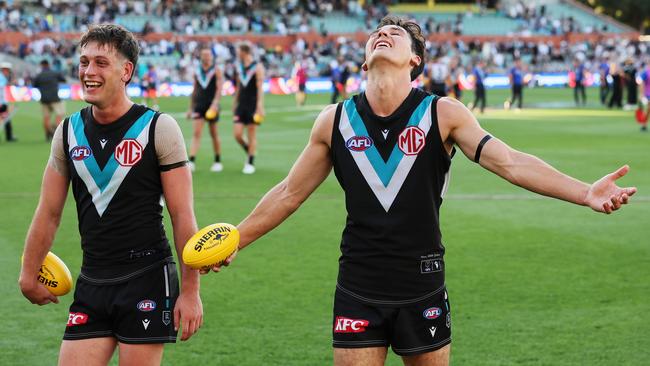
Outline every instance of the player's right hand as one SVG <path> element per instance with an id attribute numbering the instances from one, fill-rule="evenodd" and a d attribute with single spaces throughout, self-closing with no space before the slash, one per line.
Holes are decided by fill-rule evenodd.
<path id="1" fill-rule="evenodd" d="M 234 250 L 236 251 L 232 254 L 221 264 L 213 266 L 211 269 L 214 272 L 219 272 L 223 266 L 229 266 L 236 257 L 238 253 L 238 250 Z M 208 269 L 201 269 L 199 274 L 206 274 L 210 272 L 210 270 Z"/>
<path id="2" fill-rule="evenodd" d="M 57 297 L 51 293 L 50 294 L 49 290 L 41 283 L 37 281 L 35 276 L 33 279 L 26 279 L 21 276 L 19 280 L 19 284 L 21 289 L 22 294 L 33 304 L 41 305 L 45 305 L 51 303 L 57 303 L 59 302 Z"/>

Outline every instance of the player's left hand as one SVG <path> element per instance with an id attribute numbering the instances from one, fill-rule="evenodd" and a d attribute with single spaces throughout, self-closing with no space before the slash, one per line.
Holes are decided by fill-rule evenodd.
<path id="1" fill-rule="evenodd" d="M 179 327 L 182 328 L 181 341 L 187 341 L 192 335 L 196 333 L 203 323 L 203 311 L 201 299 L 198 291 L 181 291 L 174 308 L 174 327 L 177 332 Z"/>
<path id="2" fill-rule="evenodd" d="M 614 211 L 618 210 L 621 206 L 628 203 L 630 197 L 637 192 L 636 187 L 629 187 L 621 188 L 616 185 L 616 180 L 626 175 L 629 170 L 629 166 L 625 165 L 616 171 L 605 176 L 592 184 L 585 198 L 585 203 L 595 211 L 610 214 Z"/>
<path id="3" fill-rule="evenodd" d="M 258 106 L 256 109 L 255 114 L 260 115 L 262 117 L 266 116 L 265 115 L 265 110 L 263 106 Z"/>

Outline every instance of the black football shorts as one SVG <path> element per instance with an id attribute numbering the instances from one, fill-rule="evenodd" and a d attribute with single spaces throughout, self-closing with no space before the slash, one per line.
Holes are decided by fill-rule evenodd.
<path id="1" fill-rule="evenodd" d="M 177 333 L 174 329 L 173 313 L 174 305 L 179 293 L 178 277 L 174 262 L 161 264 L 157 267 L 125 282 L 109 285 L 96 285 L 80 279 L 77 280 L 73 302 L 71 306 L 63 340 L 74 340 L 103 337 L 115 337 L 120 342 L 130 344 L 172 343 L 176 341 Z"/>
<path id="2" fill-rule="evenodd" d="M 333 347 L 338 348 L 391 347 L 395 353 L 401 356 L 415 355 L 437 350 L 451 343 L 451 321 L 450 308 L 446 288 L 442 289 L 426 299 L 410 304 L 385 306 L 367 303 L 344 292 L 337 288 L 334 303 L 333 328 Z"/>

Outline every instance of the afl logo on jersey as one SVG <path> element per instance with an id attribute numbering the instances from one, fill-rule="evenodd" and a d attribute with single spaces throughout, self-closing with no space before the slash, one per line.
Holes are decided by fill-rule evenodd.
<path id="1" fill-rule="evenodd" d="M 359 152 L 364 151 L 373 146 L 373 142 L 371 138 L 367 136 L 354 136 L 346 141 L 346 146 L 349 150 Z"/>
<path id="2" fill-rule="evenodd" d="M 400 134 L 398 138 L 398 145 L 400 149 L 404 154 L 409 155 L 416 155 L 422 150 L 425 145 L 426 134 L 419 128 L 415 126 L 409 126 L 403 130 Z"/>
<path id="3" fill-rule="evenodd" d="M 72 160 L 76 161 L 80 161 L 85 159 L 91 156 L 93 154 L 92 153 L 91 149 L 87 146 L 75 146 L 70 152 L 70 156 Z"/>
<path id="4" fill-rule="evenodd" d="M 115 149 L 114 156 L 117 162 L 122 166 L 133 166 L 139 162 L 142 158 L 143 148 L 137 140 L 133 139 L 125 139 L 120 142 Z"/>

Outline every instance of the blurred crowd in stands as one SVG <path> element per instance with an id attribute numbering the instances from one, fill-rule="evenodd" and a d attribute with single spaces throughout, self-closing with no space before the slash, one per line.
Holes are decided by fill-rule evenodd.
<path id="1" fill-rule="evenodd" d="M 181 41 L 177 36 L 209 29 L 218 23 L 225 31 L 264 32 L 286 34 L 312 30 L 309 19 L 335 10 L 353 17 L 364 17 L 367 29 L 373 29 L 378 20 L 387 13 L 387 1 L 374 1 L 370 6 L 362 1 L 284 0 L 270 13 L 259 13 L 263 1 L 255 0 L 238 1 L 230 0 L 218 1 L 216 5 L 202 2 L 113 0 L 90 3 L 62 3 L 42 2 L 42 14 L 31 12 L 31 21 L 27 21 L 26 12 L 18 3 L 0 2 L 0 30 L 28 30 L 33 33 L 57 30 L 51 14 L 66 14 L 74 16 L 74 28 L 81 32 L 88 23 L 111 22 L 120 14 L 152 14 L 173 19 L 173 38 L 152 42 L 141 41 L 142 53 L 134 83 L 138 83 L 149 68 L 155 67 L 159 82 L 191 82 L 202 44 L 195 40 Z M 469 74 L 479 61 L 484 61 L 486 74 L 507 72 L 515 59 L 521 59 L 529 72 L 570 72 L 577 60 L 589 73 L 602 74 L 602 63 L 608 64 L 608 73 L 614 75 L 625 66 L 639 69 L 644 66 L 650 53 L 648 44 L 636 41 L 607 39 L 574 43 L 563 41 L 558 44 L 518 40 L 514 39 L 502 42 L 488 41 L 454 41 L 427 43 L 428 64 L 435 63 L 443 65 L 450 75 Z M 341 36 L 334 40 L 309 43 L 299 36 L 289 50 L 281 47 L 256 47 L 257 57 L 266 65 L 268 77 L 292 77 L 298 64 L 305 68 L 309 77 L 328 77 L 342 69 L 350 73 L 358 73 L 364 57 L 364 44 L 360 44 L 350 37 Z M 17 45 L 0 45 L 0 52 L 12 55 L 36 65 L 43 59 L 49 60 L 53 70 L 60 71 L 72 79 L 76 79 L 77 58 L 75 41 L 54 37 L 45 37 Z M 545 30 L 549 35 L 594 30 L 581 28 L 572 18 L 554 19 L 548 15 L 543 5 L 536 7 L 519 0 L 500 10 L 509 17 L 520 20 L 532 30 Z M 425 33 L 462 33 L 462 18 L 468 16 L 479 16 L 486 9 L 479 4 L 479 14 L 459 14 L 454 22 L 437 23 L 431 17 L 420 22 Z M 222 67 L 226 76 L 232 72 L 236 43 L 211 43 L 218 64 Z M 27 85 L 37 71 L 35 67 L 15 76 L 15 82 Z M 140 34 L 162 31 L 154 25 L 146 23 Z M 328 29 L 318 29 L 322 33 L 327 33 Z"/>

